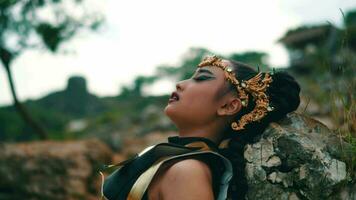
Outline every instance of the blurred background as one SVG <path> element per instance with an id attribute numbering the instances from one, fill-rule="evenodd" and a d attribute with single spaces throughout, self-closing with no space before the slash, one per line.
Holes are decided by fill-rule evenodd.
<path id="1" fill-rule="evenodd" d="M 323 123 L 342 139 L 356 146 L 356 104 L 355 99 L 356 77 L 356 2 L 351 0 L 314 0 L 234 1 L 230 0 L 210 1 L 171 1 L 155 0 L 151 1 L 79 0 L 0 0 L 0 144 L 1 154 L 0 175 L 7 178 L 0 182 L 0 199 L 21 199 L 14 190 L 14 185 L 26 195 L 43 195 L 45 199 L 56 199 L 52 196 L 64 195 L 62 199 L 93 198 L 98 194 L 99 181 L 96 173 L 102 163 L 108 164 L 119 161 L 134 154 L 147 145 L 155 143 L 175 134 L 176 128 L 162 112 L 177 81 L 191 77 L 202 57 L 209 54 L 213 54 L 248 63 L 263 71 L 282 70 L 291 73 L 302 86 L 301 103 L 298 112 L 312 116 Z M 52 177 L 52 183 L 42 187 L 48 187 L 47 194 L 37 190 L 40 186 L 22 185 L 18 182 L 33 183 L 37 179 L 28 175 L 28 169 L 32 172 Z M 72 178 L 67 188 L 56 187 L 67 176 Z M 27 163 L 27 169 L 20 173 L 15 167 Z M 49 166 L 40 170 L 38 166 Z M 70 167 L 77 170 L 66 171 Z M 9 157 L 5 155 L 18 155 Z"/>

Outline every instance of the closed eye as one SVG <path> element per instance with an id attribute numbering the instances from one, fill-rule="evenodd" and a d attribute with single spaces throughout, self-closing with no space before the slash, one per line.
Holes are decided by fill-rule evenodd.
<path id="1" fill-rule="evenodd" d="M 212 78 L 207 76 L 202 75 L 200 76 L 192 78 L 196 81 L 201 81 L 206 80 L 210 78 Z"/>

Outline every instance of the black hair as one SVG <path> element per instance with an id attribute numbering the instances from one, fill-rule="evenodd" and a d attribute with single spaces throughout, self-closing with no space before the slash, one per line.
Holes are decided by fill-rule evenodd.
<path id="1" fill-rule="evenodd" d="M 284 71 L 279 71 L 272 74 L 272 82 L 265 93 L 269 96 L 270 103 L 274 108 L 274 110 L 267 113 L 268 114 L 259 121 L 247 124 L 243 130 L 236 131 L 232 130 L 230 126 L 225 131 L 226 134 L 224 139 L 231 138 L 227 149 L 221 149 L 221 153 L 230 160 L 233 166 L 233 177 L 229 185 L 228 196 L 232 199 L 244 199 L 248 189 L 247 181 L 245 175 L 245 168 L 246 162 L 243 155 L 246 144 L 255 142 L 271 122 L 276 122 L 285 117 L 287 113 L 291 112 L 297 109 L 300 103 L 300 99 L 299 95 L 300 91 L 300 86 L 293 77 Z M 247 80 L 257 75 L 258 71 L 257 71 L 247 64 L 231 60 L 229 60 L 233 67 L 236 77 L 240 81 Z M 234 121 L 238 121 L 242 116 L 252 111 L 255 106 L 252 96 L 248 95 L 250 100 L 248 106 L 240 111 L 234 119 Z M 230 91 L 236 91 L 236 87 L 231 84 L 229 85 Z"/>

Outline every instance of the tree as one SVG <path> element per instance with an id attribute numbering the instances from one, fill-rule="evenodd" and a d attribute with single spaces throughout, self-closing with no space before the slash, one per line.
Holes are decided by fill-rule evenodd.
<path id="1" fill-rule="evenodd" d="M 158 78 L 156 75 L 148 76 L 138 75 L 134 80 L 131 86 L 123 86 L 119 95 L 119 97 L 123 98 L 134 97 L 141 97 L 142 95 L 143 90 L 144 86 L 153 84 Z"/>
<path id="2" fill-rule="evenodd" d="M 347 12 L 345 17 L 344 20 L 345 29 L 346 33 L 345 32 L 346 37 L 346 41 L 345 41 L 349 47 L 350 48 L 355 51 L 356 51 L 356 10 L 352 10 L 348 12 Z"/>
<path id="3" fill-rule="evenodd" d="M 238 61 L 243 62 L 256 67 L 256 71 L 258 66 L 259 67 L 261 71 L 269 71 L 267 59 L 268 55 L 265 53 L 264 52 L 248 51 L 249 52 L 238 53 L 234 53 L 229 56 L 230 59 Z"/>
<path id="4" fill-rule="evenodd" d="M 15 107 L 21 116 L 28 125 L 33 128 L 41 139 L 47 139 L 47 134 L 43 127 L 34 121 L 28 112 L 18 99 L 11 70 L 11 63 L 24 52 L 29 49 L 42 48 L 46 49 L 54 53 L 56 53 L 60 45 L 64 42 L 72 38 L 80 31 L 85 29 L 92 30 L 97 29 L 102 22 L 102 16 L 95 12 L 88 12 L 84 5 L 84 0 L 73 0 L 69 1 L 55 0 L 0 0 L 0 57 L 1 63 L 5 69 L 9 83 Z"/>

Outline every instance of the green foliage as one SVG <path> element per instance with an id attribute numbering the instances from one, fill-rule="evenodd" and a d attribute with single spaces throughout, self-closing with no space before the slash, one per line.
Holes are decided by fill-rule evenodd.
<path id="1" fill-rule="evenodd" d="M 15 55 L 19 55 L 24 49 L 40 47 L 43 45 L 52 52 L 56 52 L 60 44 L 72 38 L 75 34 L 83 29 L 97 29 L 103 21 L 103 17 L 96 13 L 91 13 L 83 12 L 84 14 L 78 17 L 74 17 L 70 10 L 65 9 L 62 4 L 66 3 L 77 10 L 82 8 L 76 5 L 83 2 L 75 0 L 65 2 L 60 0 L 35 0 L 27 1 L 5 0 L 0 0 L 0 47 L 6 49 Z M 52 16 L 43 17 L 43 10 L 49 10 Z M 11 37 L 11 43 L 8 42 Z"/>
<path id="2" fill-rule="evenodd" d="M 346 44 L 350 47 L 349 48 L 356 52 L 356 22 L 355 21 L 352 25 L 348 25 L 346 28 L 345 33 L 346 34 L 348 35 L 345 37 Z"/>
<path id="3" fill-rule="evenodd" d="M 70 39 L 80 31 L 84 29 L 97 29 L 102 21 L 102 17 L 96 13 L 90 13 L 83 10 L 82 15 L 74 15 L 72 10 L 66 8 L 67 5 L 73 10 L 84 9 L 84 6 L 77 6 L 84 1 L 72 0 L 73 1 L 50 0 L 34 0 L 28 1 L 0 0 L 0 60 L 7 73 L 12 96 L 16 105 L 21 105 L 16 107 L 21 115 L 28 125 L 34 129 L 41 139 L 46 139 L 48 135 L 43 127 L 34 121 L 24 106 L 18 100 L 11 71 L 11 64 L 13 60 L 27 49 L 32 48 L 42 48 L 50 50 L 52 52 L 56 52 L 62 43 Z"/>
<path id="4" fill-rule="evenodd" d="M 39 139 L 35 135 L 32 129 L 20 118 L 19 114 L 15 111 L 13 107 L 8 107 L 0 109 L 0 139 L 7 141 L 18 141 L 34 139 Z M 46 128 L 50 129 L 52 134 L 59 134 L 65 131 L 65 127 L 68 122 L 70 118 L 69 116 L 55 110 L 47 108 L 36 103 L 32 102 L 28 102 L 26 105 L 31 111 L 31 113 L 35 119 L 41 121 Z"/>
<path id="5" fill-rule="evenodd" d="M 353 155 L 350 159 L 352 160 L 349 162 L 351 165 L 350 169 L 350 173 L 352 173 L 353 177 L 356 178 L 356 137 L 353 137 L 351 133 L 349 133 L 348 135 L 347 133 L 346 141 L 351 144 L 352 148 L 352 149 L 351 155 Z"/>
<path id="6" fill-rule="evenodd" d="M 61 36 L 61 33 L 65 27 L 63 25 L 59 26 L 56 27 L 48 23 L 40 23 L 36 28 L 37 33 L 39 34 L 43 42 L 47 47 L 49 49 L 54 52 L 55 51 L 57 50 L 58 46 L 63 39 Z"/>
<path id="7" fill-rule="evenodd" d="M 211 55 L 214 54 L 209 51 L 209 50 L 202 48 L 191 48 L 183 57 L 180 65 L 176 66 L 159 66 L 157 69 L 157 76 L 163 77 L 170 77 L 177 81 L 177 80 L 181 80 L 190 78 L 196 69 L 197 65 L 201 62 L 202 58 L 207 55 Z"/>
<path id="8" fill-rule="evenodd" d="M 121 87 L 121 91 L 119 95 L 121 98 L 140 97 L 142 96 L 142 91 L 144 86 L 153 84 L 158 78 L 158 77 L 154 75 L 152 76 L 146 76 L 138 75 L 134 80 L 131 87 L 129 86 L 123 86 Z"/>
<path id="9" fill-rule="evenodd" d="M 63 91 L 55 92 L 37 100 L 27 101 L 25 104 L 29 109 L 36 120 L 41 121 L 45 127 L 49 132 L 49 138 L 59 140 L 85 137 L 90 133 L 94 133 L 95 137 L 107 137 L 106 135 L 116 131 L 131 132 L 128 130 L 135 130 L 139 127 L 143 129 L 139 133 L 145 133 L 151 130 L 156 130 L 163 113 L 163 109 L 166 104 L 168 99 L 168 95 L 154 97 L 150 96 L 147 97 L 130 95 L 126 96 L 122 95 L 115 97 L 111 97 L 99 98 L 92 94 L 88 94 L 79 98 L 72 95 L 68 95 L 68 90 L 74 90 L 73 93 L 80 93 L 73 87 L 69 87 L 71 88 Z M 13 106 L 0 108 L 0 140 L 5 141 L 25 141 L 39 139 L 33 134 L 33 130 L 23 122 Z M 83 130 L 71 132 L 67 129 L 69 123 L 77 119 L 82 119 L 88 122 L 88 126 Z M 150 106 L 155 106 L 159 111 L 148 117 L 144 113 L 145 109 Z"/>
<path id="10" fill-rule="evenodd" d="M 344 21 L 345 26 L 349 26 L 356 25 L 356 10 L 352 10 L 348 12 L 347 13 L 345 16 Z"/>
<path id="11" fill-rule="evenodd" d="M 139 76 L 135 78 L 134 83 L 133 91 L 131 92 L 141 95 L 142 93 L 143 86 L 149 84 L 147 85 L 154 83 L 157 79 L 157 77 L 155 76 Z"/>
<path id="12" fill-rule="evenodd" d="M 267 60 L 268 56 L 267 54 L 263 52 L 250 51 L 248 52 L 238 53 L 234 53 L 229 56 L 229 59 L 246 63 L 252 66 L 255 66 L 257 71 L 257 67 L 261 68 L 260 69 L 260 71 L 269 71 Z"/>
<path id="13" fill-rule="evenodd" d="M 17 113 L 12 110 L 8 109 L 4 110 L 6 109 L 0 111 L 0 141 L 14 141 L 18 140 L 24 131 L 25 124 L 24 123 L 18 115 Z"/>

